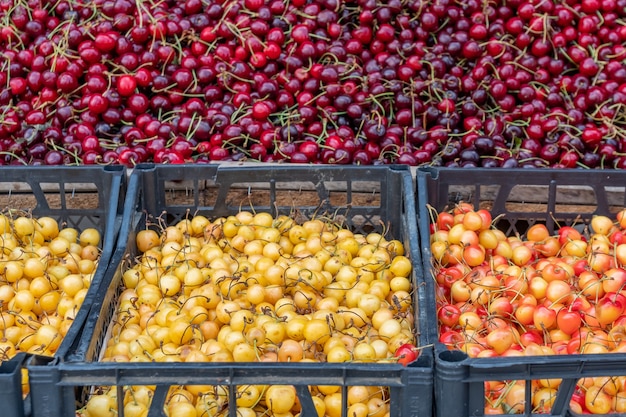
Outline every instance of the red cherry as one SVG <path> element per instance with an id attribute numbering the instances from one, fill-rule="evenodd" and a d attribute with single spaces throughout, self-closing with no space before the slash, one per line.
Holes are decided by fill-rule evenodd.
<path id="1" fill-rule="evenodd" d="M 419 350 L 413 345 L 408 343 L 400 346 L 396 351 L 394 355 L 397 359 L 398 363 L 402 364 L 402 365 L 406 366 L 417 359 L 419 355 Z"/>
<path id="2" fill-rule="evenodd" d="M 124 75 L 119 77 L 118 77 L 116 82 L 117 90 L 121 96 L 129 96 L 131 95 L 136 91 L 137 83 L 134 76 L 128 75 Z"/>

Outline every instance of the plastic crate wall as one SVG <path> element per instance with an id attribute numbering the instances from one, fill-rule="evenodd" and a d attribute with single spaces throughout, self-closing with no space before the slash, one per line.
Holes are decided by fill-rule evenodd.
<path id="1" fill-rule="evenodd" d="M 126 180 L 126 175 L 123 167 L 25 167 L 0 167 L 0 210 L 10 210 L 16 213 L 21 212 L 38 217 L 48 216 L 54 218 L 62 226 L 73 227 L 79 230 L 92 227 L 97 228 L 101 233 L 101 253 L 100 262 L 92 281 L 93 289 L 89 291 L 79 312 L 57 352 L 57 356 L 63 356 L 73 341 L 77 338 L 99 284 L 102 280 L 114 250 L 122 212 Z M 20 417 L 30 414 L 30 398 L 22 399 L 21 370 L 30 355 L 20 354 L 11 360 L 3 362 L 0 366 L 0 403 L 5 405 L 2 415 L 6 417 Z M 90 195 L 89 205 L 83 204 L 86 193 Z"/>
<path id="2" fill-rule="evenodd" d="M 418 223 L 425 275 L 433 282 L 431 261 L 429 224 L 432 216 L 431 208 L 438 212 L 450 208 L 462 201 L 473 203 L 476 208 L 486 204 L 494 217 L 502 216 L 496 225 L 507 234 L 523 235 L 529 226 L 536 223 L 543 223 L 553 232 L 561 225 L 574 225 L 584 233 L 593 215 L 613 215 L 617 210 L 626 206 L 626 172 L 601 170 L 452 169 L 438 168 L 420 168 L 416 175 L 418 206 Z M 570 416 L 569 402 L 579 379 L 583 377 L 626 375 L 626 354 L 542 356 L 504 358 L 469 358 L 464 352 L 448 350 L 443 344 L 435 342 L 435 363 L 434 400 L 436 417 L 461 416 L 484 416 L 484 382 L 495 380 L 526 380 L 526 403 L 524 416 Z M 530 381 L 548 378 L 563 378 L 550 414 L 532 414 Z M 438 341 L 437 328 L 430 340 Z"/>
<path id="3" fill-rule="evenodd" d="M 315 413 L 308 389 L 308 385 L 339 385 L 345 392 L 350 385 L 381 385 L 390 387 L 392 416 L 432 416 L 433 362 L 432 349 L 425 348 L 417 361 L 407 368 L 397 364 L 237 363 L 168 364 L 164 363 L 96 363 L 119 293 L 121 278 L 120 263 L 136 254 L 135 233 L 145 227 L 147 217 L 165 219 L 168 225 L 197 213 L 212 218 L 235 214 L 241 210 L 251 210 L 290 215 L 302 220 L 324 215 L 343 220 L 344 224 L 358 232 L 378 231 L 387 233 L 403 242 L 413 263 L 414 298 L 417 335 L 420 345 L 428 345 L 430 331 L 425 329 L 431 322 L 418 306 L 427 304 L 425 286 L 415 220 L 414 183 L 409 170 L 404 167 L 301 167 L 295 166 L 273 167 L 221 167 L 214 165 L 199 165 L 161 166 L 146 165 L 138 167 L 130 178 L 124 219 L 117 248 L 107 277 L 112 281 L 107 289 L 102 288 L 97 305 L 93 308 L 80 341 L 62 362 L 40 363 L 29 367 L 31 374 L 31 389 L 38 398 L 46 397 L 47 406 L 33 409 L 35 417 L 51 416 L 74 417 L 76 403 L 85 400 L 74 389 L 80 386 L 109 385 L 158 385 L 149 416 L 161 415 L 166 392 L 172 384 L 201 384 L 228 385 L 233 399 L 236 386 L 243 384 L 287 384 L 296 386 L 303 409 L 302 417 L 312 417 Z M 378 197 L 370 204 L 357 204 L 352 200 L 355 192 L 366 192 Z M 317 196 L 317 201 L 307 206 L 298 204 L 298 193 L 305 190 Z M 236 416 L 236 407 L 230 407 L 229 416 Z M 253 208 L 249 204 L 248 195 L 255 200 Z M 170 189 L 180 190 L 175 196 Z M 232 199 L 233 190 L 238 197 Z"/>

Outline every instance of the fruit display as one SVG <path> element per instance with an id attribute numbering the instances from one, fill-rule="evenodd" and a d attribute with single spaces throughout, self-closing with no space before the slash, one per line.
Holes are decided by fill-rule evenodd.
<path id="1" fill-rule="evenodd" d="M 401 241 L 387 239 L 379 233 L 356 234 L 325 219 L 312 219 L 298 225 L 291 217 L 241 211 L 236 215 L 211 221 L 201 214 L 159 230 L 151 228 L 140 230 L 136 236 L 138 255 L 123 271 L 123 285 L 102 361 L 129 362 L 351 362 L 357 363 L 396 362 L 407 364 L 417 358 L 411 278 L 412 266 Z M 236 399 L 229 399 L 227 388 L 186 385 L 172 388 L 166 403 L 169 416 L 226 415 L 229 406 L 236 400 L 239 415 L 297 415 L 299 409 L 294 386 L 239 386 Z M 384 387 L 351 386 L 347 391 L 350 416 L 388 416 L 387 394 Z M 341 416 L 341 392 L 339 386 L 312 387 L 314 403 L 319 416 Z M 151 393 L 143 386 L 128 389 L 124 401 L 125 415 L 145 415 L 150 406 Z M 114 410 L 117 390 L 91 397 L 80 414 L 87 417 L 115 415 L 101 412 L 103 408 Z"/>
<path id="2" fill-rule="evenodd" d="M 461 350 L 471 358 L 513 358 L 538 355 L 608 354 L 625 352 L 624 336 L 626 267 L 626 209 L 622 209 L 612 218 L 600 215 L 593 216 L 588 227 L 584 229 L 562 225 L 554 235 L 541 223 L 530 225 L 524 236 L 508 236 L 493 226 L 489 210 L 474 208 L 471 204 L 460 203 L 451 210 L 433 214 L 430 246 L 436 282 L 437 316 L 440 342 L 450 349 Z M 527 398 L 532 402 L 531 410 L 535 413 L 551 413 L 561 378 L 532 380 L 530 397 L 526 396 L 526 381 L 485 381 L 485 414 L 504 414 L 525 412 Z M 625 413 L 626 377 L 622 376 L 590 377 L 580 380 L 569 405 L 572 412 L 579 414 Z"/>
<path id="3" fill-rule="evenodd" d="M 626 84 L 626 5 L 624 0 L 534 1 L 463 1 L 291 0 L 185 1 L 73 0 L 7 0 L 0 2 L 0 115 L 0 164 L 122 164 L 133 166 L 140 162 L 170 163 L 245 160 L 335 164 L 398 164 L 447 166 L 624 168 Z"/>
<path id="4" fill-rule="evenodd" d="M 24 214 L 7 212 L 0 214 L 0 292 L 0 328 L 2 335 L 0 342 L 0 361 L 9 361 L 19 352 L 50 356 L 54 356 L 82 305 L 95 273 L 100 256 L 100 232 L 92 227 L 81 231 L 71 227 L 64 227 L 51 217 L 34 217 Z M 27 375 L 24 374 L 24 393 L 28 393 Z"/>
<path id="5" fill-rule="evenodd" d="M 414 184 L 408 167 L 306 167 L 289 164 L 280 167 L 185 164 L 143 164 L 134 169 L 129 178 L 117 246 L 81 331 L 60 359 L 50 361 L 36 357 L 28 363 L 32 398 L 47 398 L 46 402 L 32 401 L 33 415 L 53 414 L 59 417 L 114 415 L 236 415 L 240 413 L 270 416 L 333 416 L 350 409 L 358 415 L 429 416 L 432 412 L 433 354 L 424 313 L 417 307 L 426 303 L 427 290 L 418 290 L 427 284 L 422 273 L 415 218 Z M 287 411 L 280 407 L 278 398 L 287 400 Z"/>
<path id="6" fill-rule="evenodd" d="M 112 254 L 121 211 L 120 197 L 125 191 L 126 181 L 123 167 L 19 167 L 1 167 L 0 180 L 0 315 L 0 401 L 3 405 L 2 415 L 8 417 L 22 417 L 30 414 L 30 393 L 31 374 L 26 371 L 27 363 L 35 357 L 53 361 L 62 356 L 79 332 L 87 316 L 94 294 L 102 281 L 106 267 Z"/>

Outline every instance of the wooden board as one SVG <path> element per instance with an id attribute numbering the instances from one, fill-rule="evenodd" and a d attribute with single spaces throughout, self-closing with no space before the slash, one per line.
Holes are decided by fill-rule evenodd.
<path id="1" fill-rule="evenodd" d="M 587 213 L 593 212 L 595 205 L 595 194 L 592 186 L 559 186 L 557 197 L 559 211 Z M 541 212 L 547 210 L 544 203 L 547 199 L 547 187 L 524 185 L 515 187 L 507 206 L 510 211 L 527 212 Z M 0 211 L 8 208 L 25 210 L 34 207 L 35 202 L 26 183 L 0 183 Z M 75 208 L 96 208 L 99 201 L 93 186 L 89 184 L 68 184 L 65 197 L 69 206 Z M 282 201 L 281 204 L 310 205 L 318 203 L 318 197 L 310 183 L 293 182 L 288 185 L 280 184 L 280 189 L 292 191 L 284 194 L 289 201 Z M 370 183 L 363 182 L 354 184 L 352 199 L 355 204 L 365 206 L 375 205 L 378 201 L 379 183 Z M 193 201 L 191 185 L 184 182 L 167 183 L 168 197 L 183 202 Z M 240 190 L 233 191 L 233 201 L 238 200 L 243 203 L 258 204 L 267 200 L 267 195 L 258 191 L 249 194 L 247 184 L 243 183 Z M 625 188 L 607 187 L 608 202 L 616 212 L 624 203 Z M 495 187 L 486 186 L 480 189 L 483 197 L 481 208 L 491 208 L 497 191 Z M 55 184 L 43 185 L 43 191 L 49 191 L 48 203 L 52 207 L 60 208 L 60 198 Z M 451 187 L 451 192 L 456 193 L 458 201 L 470 201 L 475 190 L 471 187 Z M 230 167 L 237 166 L 252 166 L 260 164 L 238 162 L 222 164 Z M 337 191 L 342 191 L 341 184 L 333 184 Z M 411 167 L 411 171 L 414 177 L 418 168 Z M 335 206 L 341 201 L 331 201 Z M 204 201 L 211 201 L 208 195 Z M 129 169 L 128 175 L 133 171 Z M 343 194 L 338 192 L 337 196 Z"/>

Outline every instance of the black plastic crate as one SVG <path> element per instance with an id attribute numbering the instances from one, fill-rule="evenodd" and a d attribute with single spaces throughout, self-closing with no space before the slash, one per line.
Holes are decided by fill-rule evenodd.
<path id="1" fill-rule="evenodd" d="M 24 401 L 22 389 L 22 368 L 25 363 L 26 357 L 26 353 L 19 353 L 9 361 L 5 361 L 0 364 L 0 403 L 5 406 L 5 412 L 8 412 L 8 416 L 23 417 L 21 416 L 29 415 L 31 410 L 30 401 Z"/>
<path id="2" fill-rule="evenodd" d="M 611 170 L 584 170 L 466 169 L 420 168 L 416 175 L 418 206 L 418 226 L 425 273 L 433 282 L 430 245 L 431 206 L 438 212 L 451 208 L 460 201 L 473 203 L 476 208 L 489 208 L 494 218 L 501 216 L 495 225 L 505 233 L 523 236 L 528 227 L 537 223 L 546 224 L 551 233 L 563 225 L 573 225 L 584 234 L 593 215 L 606 215 L 610 217 L 626 205 L 626 172 Z M 524 380 L 526 397 L 523 416 L 562 416 L 573 415 L 568 404 L 581 377 L 626 376 L 626 354 L 615 353 L 599 354 L 485 358 L 471 358 L 462 351 L 449 350 L 438 341 L 438 330 L 434 327 L 435 332 L 429 336 L 435 341 L 435 362 L 434 403 L 437 417 L 458 416 L 483 416 L 485 404 L 485 382 L 501 380 Z M 533 414 L 531 400 L 531 380 L 562 378 L 553 406 L 549 414 Z"/>
<path id="3" fill-rule="evenodd" d="M 121 280 L 120 263 L 137 253 L 135 233 L 145 227 L 147 216 L 164 218 L 170 224 L 197 213 L 213 218 L 235 214 L 243 209 L 277 214 L 291 214 L 303 220 L 326 213 L 342 219 L 353 230 L 363 232 L 388 230 L 390 235 L 402 241 L 413 265 L 415 324 L 419 346 L 429 345 L 428 319 L 419 306 L 428 304 L 423 286 L 427 284 L 422 273 L 415 215 L 414 182 L 407 167 L 254 166 L 182 165 L 176 166 L 143 165 L 136 168 L 129 181 L 124 220 L 117 248 L 107 275 L 110 285 L 102 288 L 98 303 L 92 309 L 82 336 L 62 360 L 48 361 L 34 360 L 29 367 L 33 396 L 44 401 L 34 404 L 34 416 L 74 417 L 77 403 L 83 405 L 90 386 L 116 386 L 120 394 L 123 385 L 157 385 L 149 416 L 162 416 L 165 396 L 170 386 L 181 384 L 226 385 L 233 399 L 236 386 L 246 384 L 274 384 L 295 385 L 303 408 L 302 417 L 316 416 L 308 385 L 336 385 L 342 387 L 345 401 L 347 387 L 353 385 L 389 386 L 390 392 L 391 416 L 432 416 L 433 364 L 432 348 L 426 346 L 417 360 L 405 368 L 399 364 L 267 363 L 116 363 L 96 362 L 104 341 L 106 331 L 117 302 Z M 300 192 L 309 192 L 315 196 L 313 204 L 304 205 L 297 203 Z M 358 192 L 370 193 L 374 197 L 370 203 L 357 203 L 353 198 Z M 236 407 L 229 407 L 229 416 L 236 416 Z M 249 206 L 248 197 L 254 197 L 254 207 Z"/>
<path id="4" fill-rule="evenodd" d="M 77 316 L 56 353 L 57 357 L 63 357 L 72 341 L 77 338 L 104 275 L 113 253 L 121 221 L 126 180 L 126 174 L 123 167 L 4 167 L 0 168 L 0 208 L 18 210 L 29 213 L 36 217 L 48 216 L 54 218 L 60 225 L 64 225 L 82 230 L 86 228 L 97 228 L 101 234 L 101 253 L 99 265 L 94 275 L 90 289 Z M 22 402 L 22 385 L 21 370 L 30 355 L 19 354 L 12 359 L 4 362 L 0 365 L 0 390 L 2 394 L 1 404 L 6 405 L 1 415 L 9 417 L 20 417 L 30 414 L 30 397 Z"/>

